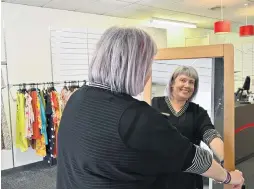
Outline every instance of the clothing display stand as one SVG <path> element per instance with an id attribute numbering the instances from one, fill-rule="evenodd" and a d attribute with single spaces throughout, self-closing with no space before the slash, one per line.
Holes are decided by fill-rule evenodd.
<path id="1" fill-rule="evenodd" d="M 21 90 L 21 88 L 32 87 L 32 88 L 37 87 L 37 88 L 42 85 L 44 85 L 42 86 L 48 85 L 55 88 L 57 86 L 55 85 L 64 84 L 64 86 L 66 86 L 70 85 L 70 87 L 74 86 L 78 86 L 79 87 L 86 85 L 86 80 L 75 80 L 71 81 L 66 81 L 50 82 L 32 83 L 26 83 L 12 84 L 8 84 L 8 87 L 9 89 L 13 87 L 19 87 Z M 43 160 L 47 165 L 52 166 L 56 165 L 57 163 L 57 158 L 53 158 L 52 161 L 49 162 L 49 158 L 48 153 L 44 158 L 43 156 Z M 14 99 L 10 92 L 8 92 L 10 96 Z M 13 139 L 12 142 L 13 144 Z"/>
<path id="2" fill-rule="evenodd" d="M 154 60 L 172 60 L 189 59 L 210 58 L 214 58 L 215 73 L 214 78 L 218 78 L 219 75 L 223 77 L 221 81 L 216 80 L 215 82 L 219 82 L 223 90 L 224 96 L 221 102 L 215 102 L 219 104 L 223 103 L 223 108 L 220 108 L 221 115 L 218 121 L 222 128 L 218 129 L 223 132 L 224 138 L 224 165 L 226 169 L 230 171 L 235 170 L 235 118 L 234 95 L 234 50 L 233 45 L 227 44 L 220 45 L 213 45 L 201 46 L 189 47 L 171 48 L 159 49 L 157 54 Z M 146 86 L 145 86 L 143 99 L 149 104 L 151 104 L 152 90 L 152 77 L 150 77 Z M 229 189 L 232 187 L 226 184 L 223 189 Z M 218 97 L 214 96 L 214 101 L 218 101 Z M 217 93 L 213 95 L 221 95 Z"/>

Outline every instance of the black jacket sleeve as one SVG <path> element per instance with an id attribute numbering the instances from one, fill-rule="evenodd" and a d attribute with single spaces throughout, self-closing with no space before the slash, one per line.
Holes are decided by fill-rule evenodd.
<path id="1" fill-rule="evenodd" d="M 196 147 L 185 137 L 178 132 L 176 128 L 171 125 L 165 117 L 145 103 L 141 102 L 141 103 L 133 105 L 126 110 L 123 114 L 119 122 L 119 133 L 125 145 L 130 149 L 136 152 L 139 159 L 139 165 L 131 168 L 133 172 L 152 175 L 165 174 L 172 172 L 177 172 L 184 171 L 191 166 L 196 152 Z"/>
<path id="2" fill-rule="evenodd" d="M 197 131 L 199 139 L 206 143 L 209 147 L 210 142 L 215 138 L 221 138 L 220 134 L 217 132 L 213 124 L 212 123 L 210 118 L 206 110 L 201 107 L 198 106 L 197 127 L 198 130 Z"/>

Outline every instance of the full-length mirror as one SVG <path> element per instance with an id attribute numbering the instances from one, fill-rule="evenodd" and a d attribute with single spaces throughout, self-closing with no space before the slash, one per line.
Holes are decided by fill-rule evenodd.
<path id="1" fill-rule="evenodd" d="M 167 116 L 170 121 L 180 132 L 194 143 L 210 151 L 220 163 L 224 158 L 223 152 L 224 144 L 222 143 L 223 137 L 223 100 L 224 96 L 223 83 L 223 60 L 219 58 L 200 58 L 198 59 L 159 60 L 155 61 L 152 68 L 152 84 L 151 105 L 163 114 Z M 189 184 L 203 184 L 206 188 L 209 184 L 208 179 L 204 179 L 204 182 L 202 183 L 202 178 L 199 179 L 193 178 L 189 175 L 190 179 Z M 213 141 L 213 139 L 218 140 L 222 140 L 218 143 Z M 212 188 L 220 188 L 218 185 Z M 185 177 L 185 173 L 181 176 Z"/>
<path id="2" fill-rule="evenodd" d="M 150 104 L 154 108 L 166 116 L 179 132 L 197 145 L 210 151 L 215 159 L 229 170 L 234 170 L 235 166 L 234 125 L 234 75 L 232 53 L 233 55 L 232 46 L 228 45 L 220 45 L 216 46 L 210 46 L 160 49 L 157 54 L 152 69 L 152 75 L 144 91 L 144 100 Z M 214 184 L 213 180 L 208 180 L 198 176 L 189 175 L 179 175 L 179 177 L 186 177 L 186 182 L 189 186 L 194 184 L 198 188 L 203 187 L 217 189 L 223 188 L 223 185 Z M 224 188 L 231 188 L 226 184 Z M 174 178 L 174 184 L 178 178 Z"/>

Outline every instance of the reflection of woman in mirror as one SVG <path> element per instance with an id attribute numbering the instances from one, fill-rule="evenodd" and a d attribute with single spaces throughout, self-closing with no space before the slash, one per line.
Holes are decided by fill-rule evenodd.
<path id="1" fill-rule="evenodd" d="M 189 139 L 192 142 L 197 145 L 202 141 L 208 145 L 212 150 L 221 162 L 223 162 L 224 154 L 224 145 L 220 135 L 215 129 L 206 110 L 205 110 L 197 104 L 193 103 L 192 100 L 196 95 L 198 91 L 199 81 L 198 72 L 192 67 L 188 66 L 179 66 L 173 73 L 166 88 L 166 96 L 160 97 L 156 97 L 152 99 L 152 106 L 159 111 L 168 117 L 169 121 L 177 128 L 179 132 Z M 202 177 L 194 174 L 184 173 L 176 173 L 161 179 L 167 185 L 171 188 L 184 189 L 198 189 L 203 188 Z"/>

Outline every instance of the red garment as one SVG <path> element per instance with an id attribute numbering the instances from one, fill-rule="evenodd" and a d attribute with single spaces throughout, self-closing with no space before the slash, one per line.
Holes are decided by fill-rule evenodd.
<path id="1" fill-rule="evenodd" d="M 51 94 L 51 99 L 53 114 L 53 120 L 55 135 L 55 146 L 53 152 L 53 154 L 56 158 L 57 154 L 57 140 L 58 130 L 60 122 L 60 105 L 58 99 L 57 93 L 54 90 Z"/>
<path id="2" fill-rule="evenodd" d="M 32 98 L 32 102 L 31 100 L 34 115 L 33 130 L 33 134 L 32 139 L 39 139 L 41 138 L 41 134 L 39 126 L 39 118 L 40 114 L 37 104 L 37 99 L 38 101 L 37 97 L 38 99 L 37 93 L 36 91 L 32 91 L 31 90 L 30 95 Z"/>

